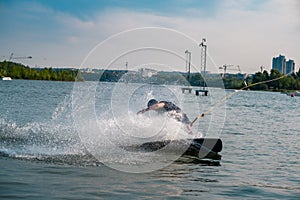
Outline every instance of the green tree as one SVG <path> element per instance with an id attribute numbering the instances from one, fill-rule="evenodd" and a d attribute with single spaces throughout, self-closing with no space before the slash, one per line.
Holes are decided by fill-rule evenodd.
<path id="1" fill-rule="evenodd" d="M 75 81 L 78 71 L 78 70 L 67 69 L 61 70 L 54 70 L 53 68 L 35 69 L 31 69 L 30 67 L 17 63 L 5 61 L 1 62 L 0 63 L 0 75 L 3 76 L 8 76 L 14 79 L 21 79 L 42 80 L 53 80 L 58 81 L 56 80 L 65 81 Z M 82 76 L 80 80 L 84 80 Z"/>
<path id="2" fill-rule="evenodd" d="M 278 70 L 272 69 L 270 75 L 270 80 L 273 80 L 282 76 L 282 75 Z M 268 83 L 270 89 L 271 88 L 276 90 L 280 89 L 279 80 L 274 80 L 276 81 L 272 81 Z"/>
<path id="3" fill-rule="evenodd" d="M 300 77 L 300 67 L 297 73 L 296 71 L 296 74 L 299 79 Z"/>
<path id="4" fill-rule="evenodd" d="M 259 72 L 256 72 L 253 77 L 252 80 L 252 84 L 263 82 L 269 80 L 269 78 L 268 73 L 264 71 L 263 73 Z M 266 84 L 259 84 L 252 86 L 251 89 L 256 90 L 266 90 L 268 89 L 268 85 Z"/>

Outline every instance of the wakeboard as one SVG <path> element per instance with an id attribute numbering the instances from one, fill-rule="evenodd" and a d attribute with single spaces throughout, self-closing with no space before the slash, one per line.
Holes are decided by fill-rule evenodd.
<path id="1" fill-rule="evenodd" d="M 218 160 L 222 157 L 218 153 L 222 151 L 223 145 L 222 140 L 218 138 L 195 138 L 191 139 L 168 140 L 160 141 L 153 141 L 134 145 L 125 147 L 126 150 L 133 151 L 152 152 L 156 151 L 165 150 L 177 152 L 183 152 L 182 156 L 183 155 L 194 156 L 200 158 L 205 158 L 216 159 Z"/>

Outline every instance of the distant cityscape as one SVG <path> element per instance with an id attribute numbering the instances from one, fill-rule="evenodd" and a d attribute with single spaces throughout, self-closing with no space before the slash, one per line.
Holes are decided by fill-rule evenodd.
<path id="1" fill-rule="evenodd" d="M 255 84 L 248 89 L 255 90 L 282 91 L 290 91 L 300 90 L 300 69 L 295 73 L 295 62 L 291 59 L 287 61 L 283 55 L 279 55 L 279 57 L 273 58 L 273 69 L 269 72 L 261 68 L 261 71 L 259 71 L 254 74 L 242 74 L 238 66 L 230 65 L 223 65 L 224 73 L 192 72 L 194 73 L 175 71 L 160 71 L 149 68 L 145 66 L 134 71 L 126 69 L 121 70 L 115 69 L 94 69 L 88 68 L 82 69 L 66 68 L 68 69 L 56 68 L 31 68 L 20 63 L 16 63 L 9 61 L 0 62 L 0 80 L 26 79 L 33 80 L 66 81 L 90 81 L 111 82 L 140 83 L 174 85 L 205 87 L 209 85 L 209 87 L 219 87 L 229 89 L 240 89 L 250 84 Z M 226 70 L 229 66 L 238 68 L 239 73 L 233 74 L 227 72 Z M 280 78 L 280 80 L 272 81 L 273 79 L 277 79 Z M 286 74 L 288 76 L 282 76 L 282 74 Z"/>
<path id="2" fill-rule="evenodd" d="M 290 74 L 294 72 L 295 72 L 295 64 L 294 60 L 290 59 L 289 58 L 288 62 L 284 55 L 280 55 L 277 57 L 273 57 L 272 62 L 272 69 L 276 69 L 277 70 L 281 73 L 284 74 Z"/>

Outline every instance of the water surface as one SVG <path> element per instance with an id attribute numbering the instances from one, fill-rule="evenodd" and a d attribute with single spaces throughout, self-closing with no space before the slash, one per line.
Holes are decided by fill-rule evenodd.
<path id="1" fill-rule="evenodd" d="M 13 80 L 9 82 L 4 81 L 0 82 L 0 197 L 15 199 L 21 198 L 34 199 L 145 199 L 151 197 L 158 199 L 264 199 L 300 199 L 300 163 L 299 158 L 300 148 L 299 144 L 300 116 L 299 108 L 300 98 L 287 96 L 279 93 L 265 92 L 243 91 L 233 96 L 210 114 L 206 116 L 197 123 L 196 130 L 209 137 L 220 137 L 223 141 L 222 159 L 219 166 L 214 166 L 198 163 L 191 163 L 173 162 L 158 170 L 147 173 L 127 173 L 110 168 L 90 154 L 80 137 L 74 125 L 72 98 L 73 83 L 58 82 Z M 180 103 L 191 119 L 212 106 L 223 97 L 223 92 L 216 89 L 212 96 L 206 97 L 187 94 L 177 95 L 176 90 L 171 90 L 174 94 L 163 94 L 158 98 L 169 98 L 175 102 Z M 110 114 L 102 115 L 107 108 L 118 110 L 123 107 L 114 107 L 108 102 L 116 102 L 120 100 L 118 95 L 107 95 L 107 105 L 104 99 L 96 93 L 95 108 L 98 122 L 119 120 L 119 123 L 133 123 L 114 116 L 109 119 Z M 144 105 L 145 99 L 138 97 L 139 91 L 145 88 L 155 96 L 155 88 L 141 85 L 130 96 L 128 102 L 135 102 L 137 106 L 129 106 L 129 111 L 133 113 Z M 110 155 L 110 160 L 104 161 L 127 165 L 136 165 L 130 161 L 139 161 L 140 157 L 117 159 Z M 122 128 L 114 130 L 121 135 L 111 135 L 115 138 L 121 137 L 126 143 L 126 132 Z M 110 84 L 97 85 L 96 92 L 103 91 L 105 87 L 110 91 Z M 132 134 L 139 134 L 132 126 Z M 126 93 L 117 93 L 126 97 Z M 113 87 L 117 89 L 128 86 Z M 103 131 L 108 128 L 102 125 Z M 226 91 L 227 94 L 233 91 Z"/>

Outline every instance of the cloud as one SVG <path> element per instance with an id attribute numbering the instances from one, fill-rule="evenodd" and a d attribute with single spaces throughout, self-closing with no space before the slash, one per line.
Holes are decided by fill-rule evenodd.
<path id="1" fill-rule="evenodd" d="M 112 9 L 97 16 L 95 23 L 100 30 L 105 30 L 107 35 L 131 28 L 146 26 L 159 26 L 172 28 L 181 31 L 201 42 L 201 37 L 207 37 L 208 41 L 208 49 L 211 56 L 217 65 L 221 66 L 227 64 L 241 65 L 243 71 L 250 72 L 258 71 L 261 65 L 270 68 L 272 57 L 282 53 L 286 54 L 286 56 L 297 60 L 297 46 L 299 46 L 299 31 L 298 26 L 299 24 L 294 0 L 285 2 L 274 0 L 255 6 L 249 9 L 243 4 L 238 1 L 225 1 L 226 3 L 219 5 L 217 9 L 220 11 L 213 16 L 202 19 L 202 13 L 186 16 L 168 16 L 149 13 L 142 13 L 129 10 L 119 9 Z"/>
<path id="2" fill-rule="evenodd" d="M 297 65 L 300 60 L 297 60 L 299 44 L 300 27 L 298 11 L 300 1 L 294 0 L 243 1 L 229 0 L 218 2 L 209 14 L 202 8 L 182 6 L 181 12 L 171 13 L 164 13 L 157 10 L 135 10 L 128 8 L 108 7 L 97 12 L 93 12 L 89 17 L 83 19 L 74 15 L 55 10 L 37 3 L 29 5 L 25 4 L 18 4 L 18 10 L 20 14 L 16 14 L 16 20 L 12 23 L 15 29 L 9 28 L 7 32 L 13 32 L 13 38 L 1 32 L 4 45 L 15 45 L 22 44 L 18 48 L 19 52 L 27 52 L 29 45 L 32 51 L 42 58 L 47 57 L 47 60 L 40 60 L 41 64 L 46 64 L 51 60 L 55 66 L 78 66 L 91 49 L 99 43 L 114 34 L 129 29 L 143 27 L 165 27 L 180 31 L 200 42 L 203 37 L 207 38 L 209 54 L 217 65 L 229 64 L 240 65 L 245 72 L 256 72 L 262 64 L 267 68 L 270 68 L 272 57 L 282 53 L 289 58 L 295 59 Z M 200 59 L 195 52 L 192 57 L 197 63 Z M 17 33 L 13 31 L 18 29 L 27 30 Z M 43 51 L 48 56 L 41 55 Z M 25 34 L 27 41 L 23 39 Z"/>

